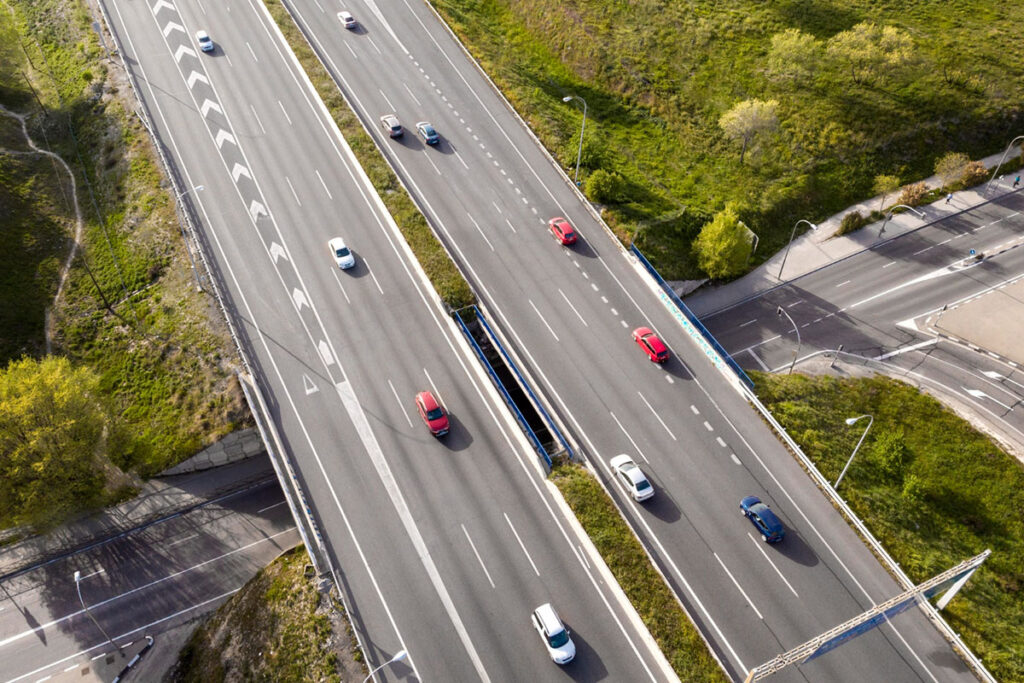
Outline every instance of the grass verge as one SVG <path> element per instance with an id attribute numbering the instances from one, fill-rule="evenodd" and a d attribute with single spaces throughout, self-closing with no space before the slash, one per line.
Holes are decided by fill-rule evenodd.
<path id="1" fill-rule="evenodd" d="M 92 369 L 100 378 L 100 390 L 129 437 L 105 454 L 117 468 L 147 477 L 182 460 L 247 420 L 243 399 L 234 376 L 238 360 L 218 308 L 210 297 L 196 293 L 172 198 L 149 137 L 132 110 L 136 105 L 123 71 L 104 57 L 87 5 L 79 0 L 6 0 L 0 6 L 0 104 L 27 117 L 28 131 L 37 144 L 59 155 L 73 169 L 84 222 L 81 247 L 74 259 L 60 300 L 54 305 L 60 267 L 69 251 L 75 224 L 74 204 L 65 170 L 45 157 L 30 154 L 0 155 L 0 214 L 6 259 L 19 262 L 0 279 L 0 307 L 13 322 L 4 321 L 0 367 L 25 354 L 35 357 L 45 354 L 44 314 L 53 305 L 53 352 Z M 1 115 L 0 144 L 23 152 L 27 147 L 19 127 Z"/>
<path id="2" fill-rule="evenodd" d="M 398 226 L 424 271 L 441 298 L 450 309 L 456 310 L 475 303 L 475 298 L 469 285 L 431 230 L 426 220 L 403 187 L 372 139 L 348 105 L 329 73 L 310 47 L 285 7 L 277 0 L 264 0 L 270 12 L 360 164 Z"/>
<path id="3" fill-rule="evenodd" d="M 302 545 L 283 555 L 262 570 L 192 633 L 169 677 L 175 683 L 221 683 L 225 681 L 325 681 L 360 680 L 366 674 L 354 656 L 355 651 L 350 638 L 339 630 L 340 624 L 332 620 L 330 599 L 316 590 L 314 580 L 303 575 L 308 558 Z"/>
<path id="4" fill-rule="evenodd" d="M 581 466 L 573 464 L 560 464 L 552 469 L 551 479 L 557 486 L 636 610 L 680 679 L 689 683 L 704 681 L 725 682 L 726 677 L 661 575 L 656 571 L 642 546 L 628 526 L 611 499 L 596 480 Z"/>
<path id="5" fill-rule="evenodd" d="M 989 439 L 931 397 L 906 384 L 884 377 L 847 379 L 752 373 L 759 397 L 828 479 L 835 480 L 863 432 L 865 420 L 847 428 L 842 421 L 864 414 L 874 415 L 873 426 L 842 482 L 841 495 L 913 581 L 920 582 L 988 548 L 994 552 L 944 611 L 944 616 L 999 681 L 1024 681 L 1024 523 L 1020 514 L 1020 494 L 1024 487 L 1024 467 Z"/>

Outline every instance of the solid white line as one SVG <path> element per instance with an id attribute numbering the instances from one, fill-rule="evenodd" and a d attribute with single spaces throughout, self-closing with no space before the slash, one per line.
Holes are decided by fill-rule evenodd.
<path id="1" fill-rule="evenodd" d="M 453 149 L 453 154 L 457 157 L 467 171 L 470 168 L 463 158 L 457 151 Z"/>
<path id="2" fill-rule="evenodd" d="M 678 440 L 662 419 L 643 395 L 640 391 L 637 392 L 641 399 L 649 409 L 673 440 Z"/>
<path id="3" fill-rule="evenodd" d="M 589 327 L 589 325 L 562 290 L 559 288 L 558 290 L 562 297 L 568 305 L 573 311 L 584 325 L 585 327 Z"/>
<path id="4" fill-rule="evenodd" d="M 557 342 L 559 339 L 551 327 L 531 300 L 527 299 L 529 303 L 535 312 L 550 332 Z"/>
<path id="5" fill-rule="evenodd" d="M 301 202 L 298 197 L 296 192 L 288 176 L 285 176 L 286 183 L 287 183 L 295 200 L 296 204 L 300 207 L 302 206 Z"/>
<path id="6" fill-rule="evenodd" d="M 525 545 L 517 532 L 507 513 L 503 513 L 504 516 L 511 530 L 534 571 L 539 578 L 540 574 L 539 571 L 526 548 Z"/>
<path id="7" fill-rule="evenodd" d="M 384 90 L 378 89 L 378 91 L 384 100 L 387 104 L 387 109 L 391 112 L 397 112 L 394 106 L 383 91 Z"/>
<path id="8" fill-rule="evenodd" d="M 483 561 L 464 524 L 460 524 L 461 527 L 488 581 L 493 589 L 495 585 Z"/>
<path id="9" fill-rule="evenodd" d="M 897 264 L 897 261 L 893 260 L 882 266 L 883 270 L 884 269 Z"/>
<path id="10" fill-rule="evenodd" d="M 487 244 L 491 250 L 491 251 L 495 251 L 493 244 L 489 240 L 486 235 L 475 220 L 472 215 L 467 212 L 467 215 L 474 226 L 478 232 Z"/>
<path id="11" fill-rule="evenodd" d="M 609 411 L 609 413 L 620 429 L 625 435 L 642 459 L 647 463 L 649 463 L 648 459 L 622 424 L 615 415 L 614 412 Z"/>
<path id="12" fill-rule="evenodd" d="M 292 122 L 283 104 L 280 100 L 278 100 L 279 108 L 280 106 L 281 110 L 289 125 L 292 125 Z"/>
<path id="13" fill-rule="evenodd" d="M 258 62 L 259 61 L 256 55 L 248 41 L 246 41 L 246 45 L 249 50 L 251 55 L 254 60 L 254 61 Z"/>
<path id="14" fill-rule="evenodd" d="M 254 106 L 250 104 L 251 113 L 255 119 L 261 130 L 264 136 L 266 135 L 266 131 L 256 112 Z"/>
<path id="15" fill-rule="evenodd" d="M 384 293 L 378 280 L 375 275 L 373 271 L 370 267 L 368 261 L 363 257 L 363 262 L 371 276 L 380 294 L 383 295 Z"/>
<path id="16" fill-rule="evenodd" d="M 717 554 L 718 553 L 713 553 L 715 558 L 732 581 L 747 602 L 757 615 L 759 619 L 763 620 L 763 616 L 740 585 L 733 575 L 728 569 L 725 564 Z"/>
<path id="17" fill-rule="evenodd" d="M 422 105 L 413 92 L 408 86 L 407 84 L 403 83 L 403 85 L 407 91 L 418 107 L 422 107 Z"/>
<path id="18" fill-rule="evenodd" d="M 186 536 L 171 543 L 167 544 L 166 548 L 172 547 L 189 540 L 196 538 L 199 534 L 191 534 Z M 262 512 L 263 510 L 257 511 Z"/>
<path id="19" fill-rule="evenodd" d="M 68 672 L 77 669 L 81 665 L 77 664 L 74 664 L 64 669 L 64 672 Z"/>
<path id="20" fill-rule="evenodd" d="M 281 502 L 267 506 L 258 510 L 256 514 L 262 513 L 266 511 L 282 505 L 286 504 L 286 501 L 281 501 Z"/>
<path id="21" fill-rule="evenodd" d="M 345 289 L 342 285 L 339 274 L 340 269 L 336 268 L 331 268 L 335 280 L 339 289 L 342 293 L 345 298 L 347 303 L 352 303 Z"/>
<path id="22" fill-rule="evenodd" d="M 917 255 L 925 252 L 933 248 L 936 245 L 932 245 L 913 253 L 912 255 Z"/>
<path id="23" fill-rule="evenodd" d="M 779 569 L 766 553 L 763 547 L 764 543 L 762 542 L 758 542 L 748 531 L 747 535 L 768 562 L 773 568 L 782 580 L 796 597 L 799 598 L 798 594 Z"/>
<path id="24" fill-rule="evenodd" d="M 764 361 L 754 352 L 752 348 L 746 349 L 750 356 L 754 358 L 759 365 L 765 372 L 769 372 L 771 370 Z"/>
<path id="25" fill-rule="evenodd" d="M 319 171 L 315 169 L 315 172 L 323 187 L 329 198 L 329 199 L 333 199 L 330 191 L 327 185 L 321 175 Z"/>
<path id="26" fill-rule="evenodd" d="M 852 280 L 848 280 L 835 285 L 835 288 L 838 288 L 850 283 L 851 281 Z"/>
<path id="27" fill-rule="evenodd" d="M 438 400 L 442 406 L 446 405 L 442 395 L 437 386 L 429 374 L 426 368 L 424 366 L 423 370 L 428 382 L 428 384 Z"/>
<path id="28" fill-rule="evenodd" d="M 752 319 L 748 321 L 739 325 L 738 327 L 741 328 L 745 327 L 757 321 L 757 319 Z"/>
<path id="29" fill-rule="evenodd" d="M 389 378 L 387 382 L 399 406 L 400 411 L 406 419 L 409 426 L 411 429 L 414 426 L 393 384 Z"/>

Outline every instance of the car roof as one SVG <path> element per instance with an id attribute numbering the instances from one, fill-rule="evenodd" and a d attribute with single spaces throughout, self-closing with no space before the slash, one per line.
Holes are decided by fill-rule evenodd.
<path id="1" fill-rule="evenodd" d="M 552 634 L 560 631 L 564 629 L 560 619 L 550 603 L 545 603 L 537 608 L 535 612 L 539 619 L 545 631 Z"/>
<path id="2" fill-rule="evenodd" d="M 438 407 L 438 404 L 431 391 L 423 391 L 418 394 L 418 398 L 422 401 L 426 410 L 431 410 Z"/>
<path id="3" fill-rule="evenodd" d="M 329 245 L 333 248 L 341 247 L 345 247 L 346 245 L 343 239 L 340 236 L 329 239 Z"/>
<path id="4" fill-rule="evenodd" d="M 780 520 L 768 506 L 761 503 L 754 506 L 754 510 L 770 530 L 775 531 L 781 530 L 783 526 Z"/>
<path id="5" fill-rule="evenodd" d="M 623 463 L 627 461 L 631 462 L 634 460 L 627 454 L 619 454 L 609 460 L 610 464 L 614 467 L 618 467 Z"/>

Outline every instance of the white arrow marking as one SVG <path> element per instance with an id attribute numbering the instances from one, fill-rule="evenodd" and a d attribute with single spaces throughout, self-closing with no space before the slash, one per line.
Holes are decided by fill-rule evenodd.
<path id="1" fill-rule="evenodd" d="M 249 209 L 249 213 L 253 221 L 257 221 L 260 215 L 269 215 L 264 206 L 260 202 L 253 200 L 250 204 Z"/>
<path id="2" fill-rule="evenodd" d="M 994 371 L 983 371 L 982 374 L 988 378 L 999 381 L 1004 380 L 1019 387 L 1024 388 L 1024 385 Z"/>
<path id="3" fill-rule="evenodd" d="M 1007 405 L 988 395 L 982 391 L 963 387 L 966 393 L 977 399 L 986 398 L 996 403 L 1004 408 L 1008 411 L 1013 411 L 1012 407 Z"/>
<path id="4" fill-rule="evenodd" d="M 201 73 L 192 70 L 187 80 L 187 84 L 190 90 L 194 86 L 195 82 L 200 81 L 204 83 L 209 84 L 208 79 Z"/>
<path id="5" fill-rule="evenodd" d="M 251 179 L 252 177 L 249 171 L 245 166 L 241 164 L 236 162 L 231 172 L 233 180 L 237 183 L 239 177 L 244 176 Z"/>
<path id="6" fill-rule="evenodd" d="M 210 110 L 216 110 L 218 113 L 223 114 L 223 110 L 217 102 L 207 99 L 205 99 L 201 107 L 201 115 L 205 118 Z"/>
<path id="7" fill-rule="evenodd" d="M 174 5 L 169 2 L 165 0 L 159 0 L 152 6 L 152 11 L 154 15 L 158 13 L 160 9 L 166 8 L 174 11 L 175 9 Z"/>
<path id="8" fill-rule="evenodd" d="M 328 342 L 321 340 L 318 345 L 318 349 L 326 365 L 333 365 L 335 361 L 329 347 Z"/>
<path id="9" fill-rule="evenodd" d="M 306 395 L 310 395 L 319 391 L 318 387 L 314 384 L 310 378 L 304 374 L 303 377 L 303 382 Z"/>
<path id="10" fill-rule="evenodd" d="M 197 53 L 192 49 L 186 45 L 181 45 L 175 52 L 174 56 L 176 61 L 180 62 L 183 55 L 190 55 L 193 57 L 197 57 Z"/>
<path id="11" fill-rule="evenodd" d="M 287 254 L 283 246 L 276 242 L 272 242 L 269 250 L 272 257 L 275 263 L 276 264 L 280 258 L 284 258 L 287 262 L 288 259 Z"/>
<path id="12" fill-rule="evenodd" d="M 175 30 L 178 30 L 185 34 L 184 28 L 179 24 L 175 22 L 168 22 L 168 24 L 164 27 L 163 32 L 164 37 L 166 37 Z"/>
<path id="13" fill-rule="evenodd" d="M 292 297 L 297 309 L 300 311 L 303 305 L 309 306 L 308 301 L 304 292 L 300 289 L 297 288 L 293 290 Z"/>
<path id="14" fill-rule="evenodd" d="M 219 129 L 215 137 L 215 141 L 218 147 L 221 148 L 224 142 L 229 141 L 233 144 L 237 145 L 234 137 L 228 132 L 224 129 Z"/>

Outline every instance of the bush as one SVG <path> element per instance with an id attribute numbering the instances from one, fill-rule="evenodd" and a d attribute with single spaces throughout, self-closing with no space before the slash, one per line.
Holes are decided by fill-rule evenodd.
<path id="1" fill-rule="evenodd" d="M 693 249 L 701 268 L 710 278 L 725 278 L 740 274 L 744 271 L 751 252 L 751 243 L 750 230 L 739 218 L 736 208 L 732 205 L 727 205 L 724 210 L 716 214 L 712 221 L 704 226 L 693 244 Z"/>
<path id="2" fill-rule="evenodd" d="M 618 172 L 609 172 L 602 169 L 597 169 L 589 175 L 586 180 L 584 190 L 587 197 L 593 201 L 602 204 L 614 203 L 621 200 L 623 184 L 623 178 Z"/>
<path id="3" fill-rule="evenodd" d="M 921 204 L 926 200 L 929 190 L 927 184 L 922 181 L 905 186 L 901 192 L 898 203 L 913 207 Z"/>
<path id="4" fill-rule="evenodd" d="M 961 189 L 974 187 L 988 180 L 989 172 L 982 161 L 970 161 L 963 169 L 959 183 Z"/>
<path id="5" fill-rule="evenodd" d="M 856 231 L 868 224 L 869 220 L 858 211 L 853 211 L 846 214 L 842 219 L 839 228 L 835 234 L 838 236 L 845 235 Z"/>
<path id="6" fill-rule="evenodd" d="M 901 426 L 894 430 L 885 430 L 880 432 L 874 445 L 873 453 L 883 472 L 897 481 L 900 479 L 905 462 L 907 450 L 904 438 L 904 428 Z"/>

